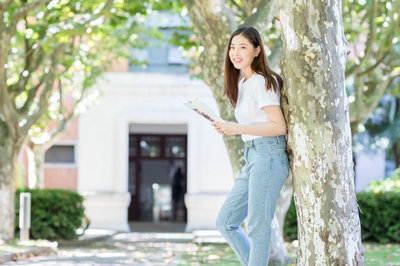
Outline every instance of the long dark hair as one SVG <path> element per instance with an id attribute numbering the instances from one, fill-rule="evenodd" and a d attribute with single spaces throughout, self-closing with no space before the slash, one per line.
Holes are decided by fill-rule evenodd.
<path id="1" fill-rule="evenodd" d="M 253 27 L 244 27 L 238 29 L 234 32 L 232 34 L 229 41 L 225 61 L 225 66 L 224 85 L 225 89 L 223 95 L 228 97 L 233 107 L 236 107 L 238 96 L 238 86 L 240 75 L 240 70 L 235 68 L 230 60 L 229 55 L 230 46 L 233 38 L 237 35 L 241 35 L 245 37 L 252 44 L 254 48 L 260 47 L 260 51 L 259 56 L 255 57 L 251 65 L 251 69 L 265 78 L 266 82 L 266 90 L 272 89 L 276 92 L 278 88 L 278 82 L 279 84 L 279 88 L 283 88 L 283 80 L 280 75 L 270 69 L 259 32 Z"/>

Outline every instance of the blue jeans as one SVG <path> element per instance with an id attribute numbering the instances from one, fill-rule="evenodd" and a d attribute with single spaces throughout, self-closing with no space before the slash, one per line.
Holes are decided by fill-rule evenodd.
<path id="1" fill-rule="evenodd" d="M 273 137 L 260 137 L 245 143 L 245 148 L 244 153 L 246 164 L 242 169 L 240 175 L 235 181 L 234 185 L 231 191 L 223 205 L 218 215 L 216 223 L 218 229 L 238 257 L 242 265 L 258 266 L 259 265 L 268 265 L 271 233 L 271 223 L 274 216 L 277 201 L 282 187 L 288 175 L 289 167 L 288 157 L 285 151 L 286 147 L 286 140 L 284 135 Z M 241 224 L 248 215 L 248 237 L 240 227 Z"/>

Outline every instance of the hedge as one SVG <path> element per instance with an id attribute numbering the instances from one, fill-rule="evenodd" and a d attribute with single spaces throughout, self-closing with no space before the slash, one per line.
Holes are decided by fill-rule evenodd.
<path id="1" fill-rule="evenodd" d="M 27 192 L 31 193 L 31 218 L 30 239 L 46 239 L 50 240 L 67 239 L 72 239 L 78 237 L 76 230 L 81 227 L 84 216 L 83 197 L 76 192 L 68 190 L 54 189 L 21 189 L 16 192 L 16 202 L 15 206 L 16 214 L 15 226 L 16 234 L 19 234 L 19 196 L 21 192 Z"/>
<path id="2" fill-rule="evenodd" d="M 400 193 L 388 191 L 386 192 L 381 192 L 377 193 L 371 192 L 362 192 L 356 193 L 356 195 L 359 207 L 359 215 L 361 223 L 361 232 L 362 240 L 373 241 L 377 241 L 381 243 L 400 242 Z M 296 213 L 293 200 L 285 218 L 284 233 L 284 238 L 290 240 L 297 239 L 297 222 Z"/>

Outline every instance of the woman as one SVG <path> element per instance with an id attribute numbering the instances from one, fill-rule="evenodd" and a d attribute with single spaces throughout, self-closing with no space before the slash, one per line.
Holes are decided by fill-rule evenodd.
<path id="1" fill-rule="evenodd" d="M 245 144 L 244 153 L 246 163 L 221 209 L 217 219 L 217 227 L 236 254 L 242 265 L 268 265 L 271 233 L 271 225 L 280 191 L 288 175 L 288 159 L 285 151 L 286 147 L 286 125 L 280 105 L 280 95 L 279 88 L 283 86 L 283 79 L 269 68 L 260 35 L 256 29 L 251 27 L 237 29 L 232 35 L 229 42 L 225 63 L 225 93 L 235 109 L 235 116 L 238 123 L 231 122 L 221 123 L 217 122 L 211 123 L 219 133 L 230 135 L 240 134 Z M 239 227 L 248 215 L 248 235 Z M 239 79 L 242 72 L 243 77 Z"/>

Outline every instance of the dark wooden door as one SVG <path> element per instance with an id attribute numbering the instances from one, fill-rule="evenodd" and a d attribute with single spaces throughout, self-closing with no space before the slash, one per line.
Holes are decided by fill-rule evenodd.
<path id="1" fill-rule="evenodd" d="M 129 221 L 153 221 L 154 193 L 154 184 L 160 185 L 159 194 L 165 204 L 162 204 L 160 212 L 160 220 L 187 222 L 187 210 L 183 202 L 183 196 L 187 190 L 187 135 L 166 135 L 144 134 L 129 134 L 129 191 L 131 194 L 131 201 L 128 212 L 128 217 Z M 176 189 L 176 173 L 178 168 L 181 168 L 182 175 L 182 179 L 179 183 L 179 189 Z M 169 193 L 175 192 L 175 196 L 171 197 L 170 206 L 168 202 Z M 179 191 L 180 197 L 176 196 L 177 191 Z M 169 206 L 172 209 L 168 210 Z"/>

